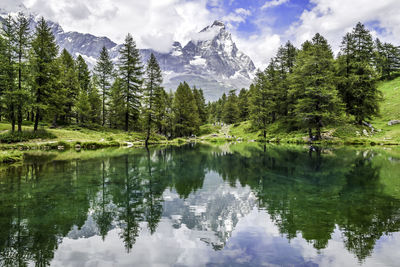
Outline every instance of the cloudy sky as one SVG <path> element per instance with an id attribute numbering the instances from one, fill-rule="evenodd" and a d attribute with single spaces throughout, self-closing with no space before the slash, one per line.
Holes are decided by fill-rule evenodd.
<path id="1" fill-rule="evenodd" d="M 43 15 L 47 18 L 57 21 L 68 31 L 72 30 L 110 37 L 115 42 L 122 42 L 127 32 L 132 33 L 140 48 L 152 48 L 162 52 L 168 51 L 175 40 L 185 45 L 194 34 L 217 19 L 225 22 L 232 33 L 234 39 L 240 49 L 250 56 L 258 67 L 263 67 L 274 54 L 279 46 L 288 40 L 298 45 L 318 32 L 325 36 L 330 42 L 334 50 L 338 49 L 342 36 L 348 31 L 359 21 L 367 25 L 375 36 L 400 45 L 400 0 L 394 0 L 244 0 L 95 0 L 20 0 L 29 8 Z M 16 0 L 4 0 L 15 2 Z"/>

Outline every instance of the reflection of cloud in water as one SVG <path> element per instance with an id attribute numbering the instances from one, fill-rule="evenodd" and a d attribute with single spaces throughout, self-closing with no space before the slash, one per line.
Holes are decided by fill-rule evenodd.
<path id="1" fill-rule="evenodd" d="M 141 223 L 141 231 L 137 240 L 130 253 L 127 254 L 120 236 L 121 229 L 117 228 L 110 231 L 103 242 L 100 236 L 94 236 L 74 240 L 70 238 L 64 238 L 55 254 L 52 266 L 199 266 L 209 265 L 214 266 L 239 265 L 262 266 L 280 266 L 284 265 L 293 266 L 360 266 L 357 257 L 345 248 L 341 231 L 336 227 L 326 248 L 318 251 L 299 234 L 289 242 L 280 232 L 278 228 L 265 210 L 258 210 L 256 206 L 257 200 L 248 186 L 243 187 L 238 184 L 235 188 L 224 182 L 218 174 L 211 172 L 206 175 L 202 188 L 193 193 L 186 199 L 181 199 L 176 192 L 168 190 L 164 192 L 164 205 L 163 218 L 160 222 L 155 233 L 151 235 L 145 223 Z M 362 266 L 396 266 L 397 249 L 400 245 L 400 233 L 395 233 L 390 236 L 382 236 L 377 243 L 372 257 L 366 259 Z M 68 237 L 79 237 L 75 228 L 76 233 Z M 85 225 L 89 226 L 90 218 Z M 85 226 L 80 232 L 84 232 Z"/>
<path id="2" fill-rule="evenodd" d="M 199 239 L 199 232 L 190 230 L 184 225 L 178 229 L 173 227 L 173 220 L 163 219 L 155 233 L 151 235 L 143 223 L 142 230 L 130 254 L 125 252 L 124 245 L 119 236 L 119 229 L 114 229 L 108 233 L 105 242 L 98 236 L 76 240 L 65 238 L 56 252 L 52 265 L 58 266 L 179 266 L 230 265 L 242 264 L 259 265 L 292 265 L 313 266 L 317 265 L 324 266 L 358 266 L 358 259 L 346 250 L 343 244 L 340 231 L 336 229 L 327 248 L 318 253 L 312 245 L 308 243 L 299 235 L 289 243 L 286 238 L 280 236 L 279 231 L 266 212 L 253 209 L 248 215 L 240 219 L 225 247 L 220 251 L 215 251 Z M 397 249 L 400 245 L 400 234 L 396 233 L 389 237 L 383 237 L 376 247 L 373 258 L 367 258 L 363 266 L 396 266 L 397 262 L 394 259 L 398 252 Z"/>

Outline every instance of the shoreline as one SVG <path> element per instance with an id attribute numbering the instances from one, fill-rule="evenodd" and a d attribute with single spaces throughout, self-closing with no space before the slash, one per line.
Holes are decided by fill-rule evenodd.
<path id="1" fill-rule="evenodd" d="M 41 140 L 39 141 L 25 142 L 10 144 L 0 144 L 0 164 L 5 164 L 9 165 L 14 163 L 23 162 L 25 153 L 34 152 L 58 152 L 73 151 L 77 153 L 84 151 L 94 151 L 109 148 L 123 148 L 130 149 L 145 148 L 145 140 L 132 142 L 126 141 L 123 142 L 111 141 L 96 142 L 98 141 L 49 141 Z M 230 143 L 253 143 L 281 145 L 298 145 L 321 146 L 354 147 L 364 146 L 367 147 L 395 147 L 400 145 L 400 143 L 386 140 L 354 139 L 322 140 L 309 142 L 297 138 L 262 140 L 263 139 L 253 140 L 249 140 L 240 138 L 204 137 L 196 138 L 177 138 L 172 140 L 150 141 L 150 146 L 165 145 L 182 145 L 192 143 L 202 143 L 214 145 Z"/>

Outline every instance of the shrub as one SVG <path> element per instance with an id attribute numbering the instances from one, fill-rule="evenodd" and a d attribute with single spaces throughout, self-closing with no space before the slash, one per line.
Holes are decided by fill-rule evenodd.
<path id="1" fill-rule="evenodd" d="M 53 139 L 57 137 L 53 134 L 44 130 L 38 130 L 37 132 L 33 131 L 13 132 L 15 133 L 8 132 L 4 134 L 0 135 L 0 143 L 8 143 L 8 144 L 12 143 L 25 142 L 34 139 Z"/>
<path id="2" fill-rule="evenodd" d="M 1 151 L 0 154 L 0 163 L 12 163 L 20 161 L 23 159 L 23 153 L 19 151 Z"/>

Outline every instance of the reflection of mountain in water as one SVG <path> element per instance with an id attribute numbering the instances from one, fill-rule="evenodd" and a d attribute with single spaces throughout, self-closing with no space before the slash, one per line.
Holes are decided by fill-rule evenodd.
<path id="1" fill-rule="evenodd" d="M 174 192 L 167 190 L 164 194 L 164 200 L 163 216 L 170 218 L 173 222 L 174 227 L 179 228 L 183 225 L 196 232 L 196 236 L 216 249 L 223 249 L 227 241 L 230 237 L 239 219 L 247 215 L 256 206 L 256 199 L 250 188 L 238 186 L 234 188 L 223 182 L 217 173 L 207 173 L 204 181 L 203 188 L 190 195 L 187 199 L 182 199 Z"/>

